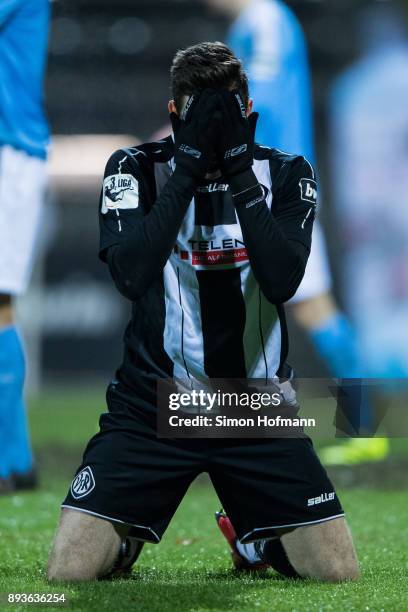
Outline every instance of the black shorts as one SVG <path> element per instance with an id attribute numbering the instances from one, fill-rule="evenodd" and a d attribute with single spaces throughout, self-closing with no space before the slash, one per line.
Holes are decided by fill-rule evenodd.
<path id="1" fill-rule="evenodd" d="M 208 472 L 223 507 L 230 518 L 240 540 L 246 542 L 274 536 L 276 529 L 324 522 L 344 514 L 334 489 L 308 438 L 282 438 L 257 440 L 233 439 L 165 439 L 156 437 L 155 421 L 143 410 L 139 410 L 136 401 L 120 386 L 109 386 L 107 396 L 109 412 L 101 415 L 100 430 L 90 441 L 85 451 L 82 464 L 76 474 L 62 507 L 76 509 L 111 521 L 130 525 L 132 535 L 148 542 L 159 542 L 190 484 L 201 472 Z"/>

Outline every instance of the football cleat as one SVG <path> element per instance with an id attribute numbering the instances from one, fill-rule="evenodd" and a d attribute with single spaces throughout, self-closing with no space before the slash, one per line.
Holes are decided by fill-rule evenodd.
<path id="1" fill-rule="evenodd" d="M 14 473 L 12 477 L 14 486 L 15 489 L 19 491 L 24 490 L 32 490 L 38 488 L 38 476 L 37 472 L 35 468 L 34 468 L 26 472 L 20 473 Z"/>
<path id="2" fill-rule="evenodd" d="M 15 489 L 14 484 L 12 478 L 0 478 L 0 495 L 14 492 Z"/>
<path id="3" fill-rule="evenodd" d="M 387 438 L 352 438 L 341 443 L 320 449 L 319 454 L 322 463 L 327 466 L 338 466 L 336 465 L 346 466 L 383 461 L 388 457 L 390 444 Z"/>
<path id="4" fill-rule="evenodd" d="M 135 538 L 127 536 L 121 542 L 118 557 L 112 569 L 102 577 L 103 579 L 118 578 L 124 578 L 129 577 L 133 566 L 140 554 L 144 544 L 145 543 Z"/>
<path id="5" fill-rule="evenodd" d="M 255 561 L 251 562 L 240 553 L 237 547 L 238 539 L 234 528 L 228 516 L 221 510 L 215 513 L 216 522 L 222 534 L 229 544 L 233 564 L 236 570 L 241 571 L 257 571 L 266 569 L 270 566 L 262 561 Z"/>

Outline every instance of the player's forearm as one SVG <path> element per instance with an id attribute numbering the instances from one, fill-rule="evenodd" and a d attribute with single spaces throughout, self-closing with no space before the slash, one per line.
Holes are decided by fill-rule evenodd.
<path id="1" fill-rule="evenodd" d="M 305 272 L 308 254 L 306 248 L 300 243 L 289 240 L 283 235 L 265 202 L 252 211 L 241 209 L 238 213 L 244 239 L 252 269 L 262 291 L 267 299 L 272 303 L 277 304 L 286 302 L 294 296 L 300 284 Z"/>
<path id="2" fill-rule="evenodd" d="M 177 169 L 166 185 L 150 211 L 122 242 L 109 249 L 108 256 L 109 267 L 113 278 L 118 289 L 125 297 L 135 300 L 142 296 L 157 278 L 165 266 L 174 245 L 183 219 L 193 196 L 196 184 L 195 180 Z"/>
<path id="3" fill-rule="evenodd" d="M 296 292 L 304 275 L 309 251 L 303 244 L 288 239 L 280 228 L 278 220 L 274 218 L 269 209 L 263 196 L 262 189 L 257 183 L 255 176 L 252 172 L 248 177 L 238 177 L 238 181 L 233 178 L 231 187 L 234 194 L 234 201 L 252 269 L 262 291 L 267 299 L 274 304 L 287 302 Z"/>

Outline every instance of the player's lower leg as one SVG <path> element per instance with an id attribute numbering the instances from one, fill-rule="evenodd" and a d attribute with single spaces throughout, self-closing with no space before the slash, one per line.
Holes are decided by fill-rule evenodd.
<path id="1" fill-rule="evenodd" d="M 284 576 L 292 578 L 299 578 L 300 576 L 292 566 L 287 556 L 279 537 L 271 539 L 266 539 L 247 544 L 243 544 L 239 542 L 232 524 L 226 514 L 221 511 L 216 513 L 216 517 L 217 523 L 222 533 L 226 539 L 230 547 L 232 559 L 235 569 L 249 571 L 259 571 L 270 567 Z"/>
<path id="2" fill-rule="evenodd" d="M 310 337 L 318 353 L 325 361 L 332 376 L 341 379 L 360 379 L 369 377 L 369 372 L 362 362 L 355 331 L 345 315 L 337 310 L 334 314 L 318 322 L 316 326 L 309 330 Z M 355 396 L 355 401 L 350 401 L 345 415 L 349 424 L 349 430 L 344 433 L 352 435 L 366 431 L 370 436 L 373 425 L 374 413 L 371 399 L 366 389 L 361 386 Z"/>
<path id="3" fill-rule="evenodd" d="M 112 568 L 105 574 L 100 579 L 119 578 L 125 578 L 129 576 L 132 570 L 133 565 L 135 564 L 142 550 L 144 543 L 131 536 L 127 536 L 122 539 L 118 556 Z"/>
<path id="4" fill-rule="evenodd" d="M 25 371 L 25 360 L 21 340 L 12 320 L 11 305 L 3 296 L 0 308 L 0 429 L 2 451 L 0 461 L 0 476 L 4 479 L 14 477 L 14 483 L 18 487 L 24 488 L 33 484 L 33 459 L 30 445 L 27 420 L 23 397 L 23 391 Z"/>
<path id="5" fill-rule="evenodd" d="M 331 374 L 337 378 L 350 379 L 359 379 L 370 376 L 369 371 L 365 368 L 359 351 L 355 331 L 345 315 L 340 312 L 330 294 L 324 294 L 311 300 L 293 305 L 294 316 L 301 326 L 305 328 L 317 352 L 325 362 Z M 389 448 L 388 440 L 384 439 L 361 438 L 357 439 L 351 438 L 323 449 L 319 452 L 322 462 L 328 465 L 344 465 L 383 460 L 387 456 Z M 342 407 L 342 432 L 349 436 L 362 435 L 366 432 L 368 436 L 372 436 L 375 429 L 375 421 L 372 400 L 368 391 L 361 386 L 355 398 L 348 402 L 348 406 Z"/>
<path id="6" fill-rule="evenodd" d="M 128 528 L 124 525 L 113 523 L 79 510 L 69 509 L 63 509 L 58 528 L 53 544 L 48 564 L 47 573 L 48 580 L 55 582 L 67 581 L 72 582 L 87 581 L 128 576 L 143 547 L 143 543 L 127 534 Z"/>
<path id="7" fill-rule="evenodd" d="M 343 517 L 323 521 L 319 524 L 313 524 L 299 527 L 270 539 L 259 540 L 251 544 L 242 544 L 238 540 L 231 522 L 224 513 L 220 512 L 216 514 L 217 522 L 230 547 L 235 569 L 246 570 L 252 570 L 270 567 L 285 577 L 294 578 L 312 578 L 327 582 L 339 582 L 349 580 L 355 580 L 359 578 L 359 567 L 349 529 Z"/>
<path id="8" fill-rule="evenodd" d="M 331 371 L 336 377 L 350 379 L 368 376 L 368 372 L 363 368 L 357 347 L 357 343 L 353 329 L 345 316 L 340 313 L 336 313 L 311 332 L 311 338 L 316 348 L 329 365 Z M 348 439 L 322 449 L 319 454 L 323 463 L 327 465 L 353 465 L 359 463 L 381 461 L 387 457 L 389 450 L 389 444 L 386 438 L 361 437 Z M 344 422 L 349 423 L 349 430 L 344 432 L 352 437 L 358 432 L 360 436 L 366 431 L 369 435 L 373 435 L 374 415 L 372 403 L 368 391 L 361 386 L 354 405 L 350 402 L 348 408 L 344 409 Z"/>

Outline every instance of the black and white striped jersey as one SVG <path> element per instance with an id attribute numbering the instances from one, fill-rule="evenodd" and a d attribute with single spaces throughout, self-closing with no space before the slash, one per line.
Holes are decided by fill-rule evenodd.
<path id="1" fill-rule="evenodd" d="M 120 291 L 132 300 L 132 316 L 125 333 L 125 352 L 123 362 L 117 373 L 119 379 L 137 392 L 147 379 L 170 376 L 203 380 L 207 378 L 273 378 L 284 364 L 288 350 L 287 333 L 282 302 L 292 296 L 268 290 L 264 278 L 282 278 L 295 291 L 302 277 L 310 248 L 316 201 L 316 183 L 313 169 L 303 157 L 289 155 L 275 149 L 256 145 L 253 170 L 263 190 L 268 216 L 272 216 L 281 236 L 304 252 L 300 273 L 289 268 L 284 276 L 285 257 L 272 256 L 267 249 L 257 251 L 257 239 L 264 231 L 262 220 L 248 220 L 244 232 L 225 177 L 219 176 L 194 186 L 189 196 L 187 186 L 172 190 L 170 178 L 174 172 L 173 141 L 170 137 L 165 140 L 115 152 L 107 163 L 100 206 L 100 258 L 110 265 L 111 272 Z M 158 237 L 169 236 L 168 250 L 163 252 Z M 147 280 L 132 281 L 133 270 L 139 279 L 143 278 L 147 269 L 150 275 Z M 185 208 L 180 211 L 178 198 L 187 198 Z M 173 228 L 172 214 L 178 217 Z"/>

